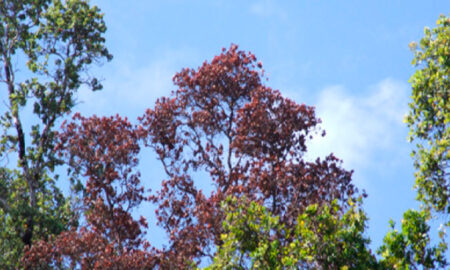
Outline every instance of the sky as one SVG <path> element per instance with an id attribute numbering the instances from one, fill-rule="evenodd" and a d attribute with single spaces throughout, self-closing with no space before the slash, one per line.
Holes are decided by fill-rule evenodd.
<path id="1" fill-rule="evenodd" d="M 282 1 L 262 0 L 248 1 L 226 0 L 184 1 L 136 1 L 96 0 L 91 3 L 98 5 L 105 14 L 107 45 L 114 56 L 113 61 L 93 69 L 92 73 L 103 78 L 104 90 L 94 93 L 82 88 L 78 97 L 81 104 L 76 108 L 84 114 L 110 115 L 118 113 L 133 120 L 154 104 L 157 97 L 166 96 L 175 89 L 170 78 L 184 67 L 196 68 L 219 53 L 222 48 L 236 43 L 240 49 L 253 52 L 262 63 L 269 79 L 266 84 L 299 103 L 315 106 L 328 136 L 310 141 L 307 158 L 322 157 L 332 152 L 344 161 L 343 166 L 354 171 L 353 181 L 360 188 L 369 194 L 363 205 L 370 219 L 368 233 L 374 250 L 380 245 L 392 218 L 398 225 L 406 209 L 419 207 L 415 201 L 413 161 L 410 156 L 412 145 L 406 141 L 408 129 L 402 120 L 407 112 L 411 89 L 408 80 L 415 70 L 411 63 L 413 55 L 408 46 L 410 42 L 420 40 L 425 26 L 434 27 L 439 14 L 449 14 L 450 1 L 331 1 Z M 157 191 L 160 182 L 165 176 L 154 154 L 150 152 L 143 152 L 140 161 L 144 185 Z M 144 204 L 138 211 L 149 219 L 150 227 L 148 238 L 157 247 L 165 244 L 164 232 L 154 226 L 153 207 Z"/>
<path id="2" fill-rule="evenodd" d="M 252 52 L 262 62 L 268 78 L 267 85 L 299 103 L 315 106 L 317 114 L 323 121 L 322 128 L 326 130 L 327 137 L 311 140 L 306 158 L 322 157 L 332 152 L 344 161 L 343 166 L 354 171 L 353 181 L 360 188 L 369 194 L 363 205 L 370 219 L 368 233 L 372 241 L 371 247 L 376 250 L 389 227 L 388 223 L 391 218 L 399 224 L 403 213 L 410 208 L 416 208 L 412 160 L 410 154 L 412 147 L 406 140 L 408 129 L 402 120 L 407 111 L 411 89 L 408 80 L 415 70 L 411 63 L 413 55 L 408 46 L 409 42 L 421 40 L 425 26 L 434 27 L 439 14 L 450 14 L 450 1 L 431 0 L 427 1 L 354 1 L 350 0 L 308 1 L 241 0 L 143 1 L 91 0 L 92 4 L 98 5 L 104 13 L 107 26 L 106 43 L 114 58 L 111 62 L 92 68 L 91 73 L 103 79 L 104 91 L 91 92 L 83 88 L 78 93 L 79 105 L 74 109 L 85 115 L 111 115 L 117 113 L 133 121 L 151 107 L 158 97 L 169 95 L 174 88 L 171 79 L 175 73 L 185 67 L 195 68 L 220 53 L 222 48 L 236 43 L 240 49 Z M 157 190 L 164 173 L 154 154 L 145 150 L 141 156 L 140 167 L 144 186 Z M 161 246 L 166 242 L 163 232 L 155 227 L 152 207 L 145 205 L 139 209 L 139 214 L 148 217 L 150 226 L 148 237 L 152 243 Z"/>

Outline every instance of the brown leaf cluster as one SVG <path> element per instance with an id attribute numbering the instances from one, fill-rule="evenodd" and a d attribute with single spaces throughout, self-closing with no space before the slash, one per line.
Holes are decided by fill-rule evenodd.
<path id="1" fill-rule="evenodd" d="M 214 246 L 221 245 L 220 235 L 224 216 L 220 206 L 227 196 L 245 197 L 266 206 L 290 228 L 294 228 L 298 216 L 309 204 L 324 204 L 336 199 L 343 202 L 358 192 L 351 182 L 352 172 L 342 169 L 340 160 L 331 155 L 322 160 L 308 161 L 303 157 L 307 149 L 307 140 L 320 133 L 319 122 L 313 107 L 298 104 L 263 84 L 264 71 L 254 55 L 240 50 L 235 44 L 209 62 L 205 62 L 197 69 L 184 69 L 175 75 L 173 81 L 177 88 L 170 97 L 163 97 L 139 119 L 141 125 L 137 127 L 118 116 L 107 118 L 75 116 L 73 122 L 64 125 L 58 149 L 68 162 L 73 174 L 85 179 L 84 201 L 86 224 L 46 242 L 42 241 L 27 250 L 24 265 L 51 264 L 68 264 L 87 269 L 143 269 L 157 267 L 164 269 L 182 269 L 214 255 Z M 146 227 L 146 220 L 134 220 L 131 214 L 132 209 L 146 199 L 136 168 L 141 141 L 156 152 L 167 174 L 160 190 L 149 197 L 150 201 L 157 205 L 156 217 L 169 236 L 169 245 L 162 250 L 152 249 L 143 239 L 143 231 Z M 214 189 L 209 195 L 197 187 L 197 172 L 206 172 Z M 279 239 L 288 239 L 292 236 L 287 233 Z"/>
<path id="2" fill-rule="evenodd" d="M 286 99 L 277 91 L 263 85 L 262 81 L 264 72 L 253 54 L 238 50 L 236 44 L 197 69 L 185 69 L 175 75 L 174 80 L 177 89 L 170 98 L 162 98 L 140 119 L 145 131 L 146 144 L 157 152 L 169 178 L 162 183 L 162 188 L 151 200 L 159 206 L 157 213 L 158 222 L 170 235 L 170 246 L 165 253 L 167 262 L 177 263 L 180 268 L 184 262 L 192 260 L 197 262 L 203 257 L 211 257 L 214 251 L 209 249 L 212 243 L 220 246 L 220 235 L 222 228 L 223 214 L 220 209 L 220 204 L 227 196 L 246 197 L 265 205 L 284 222 L 294 227 L 297 217 L 307 205 L 315 203 L 328 203 L 335 199 L 345 201 L 357 191 L 351 183 L 352 172 L 343 169 L 338 159 L 332 155 L 313 162 L 305 161 L 302 156 L 307 150 L 306 141 L 320 131 L 317 126 L 321 121 L 315 116 L 314 108 Z M 208 172 L 215 190 L 210 194 L 205 194 L 193 184 L 196 171 Z"/>

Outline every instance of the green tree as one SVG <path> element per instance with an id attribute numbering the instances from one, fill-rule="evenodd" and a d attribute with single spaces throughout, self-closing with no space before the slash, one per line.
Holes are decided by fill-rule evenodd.
<path id="1" fill-rule="evenodd" d="M 75 104 L 74 93 L 83 84 L 88 84 L 94 91 L 102 88 L 98 81 L 87 73 L 87 69 L 91 63 L 105 58 L 110 60 L 112 56 L 105 47 L 103 35 L 106 29 L 100 10 L 94 6 L 90 6 L 87 0 L 2 0 L 0 6 L 0 79 L 7 93 L 7 105 L 0 118 L 2 133 L 0 139 L 0 246 L 0 269 L 17 268 L 24 246 L 31 246 L 35 240 L 47 238 L 68 228 L 73 220 L 69 201 L 56 186 L 58 176 L 54 172 L 55 167 L 62 164 L 53 152 L 56 133 L 55 126 L 59 120 L 69 113 Z M 30 127 L 23 124 L 23 110 L 27 105 L 33 108 L 34 118 Z"/>
<path id="2" fill-rule="evenodd" d="M 368 246 L 370 241 L 365 235 L 367 218 L 361 207 L 361 200 L 355 201 L 349 200 L 346 206 L 339 206 L 335 200 L 329 205 L 325 204 L 321 206 L 314 204 L 308 206 L 298 218 L 292 233 L 278 217 L 256 202 L 244 198 L 240 199 L 229 197 L 226 202 L 222 204 L 226 217 L 223 224 L 222 243 L 218 248 L 212 264 L 204 269 L 210 270 L 219 269 L 443 269 L 448 266 L 445 256 L 447 246 L 444 240 L 444 232 L 440 231 L 441 242 L 433 246 L 430 239 L 429 212 L 410 210 L 404 214 L 400 231 L 395 230 L 393 221 L 391 224 L 391 229 L 385 237 L 382 245 L 378 251 L 380 259 L 375 258 Z M 292 235 L 289 239 L 281 236 Z"/>
<path id="3" fill-rule="evenodd" d="M 450 17 L 440 16 L 437 22 L 437 27 L 433 29 L 425 28 L 425 36 L 421 40 L 417 49 L 417 43 L 411 43 L 411 48 L 416 52 L 412 64 L 420 67 L 410 79 L 412 86 L 412 101 L 409 105 L 411 110 L 405 120 L 410 128 L 410 140 L 417 140 L 417 148 L 413 153 L 417 170 L 415 186 L 418 192 L 418 199 L 439 212 L 446 214 L 450 214 L 450 174 L 449 170 L 450 152 Z"/>
<path id="4" fill-rule="evenodd" d="M 325 204 L 321 206 L 315 204 L 308 206 L 298 218 L 290 239 L 283 239 L 278 235 L 286 235 L 286 225 L 280 222 L 279 218 L 271 213 L 266 208 L 255 202 L 251 202 L 246 199 L 229 198 L 223 205 L 226 216 L 223 226 L 224 231 L 221 237 L 223 243 L 217 252 L 213 263 L 205 269 L 373 269 L 377 267 L 377 262 L 368 247 L 370 241 L 363 235 L 367 219 L 360 207 L 360 200 L 355 202 L 350 199 L 345 207 L 348 211 L 343 212 L 343 207 L 338 205 L 337 201 L 333 201 L 330 205 Z"/>
<path id="5" fill-rule="evenodd" d="M 391 220 L 391 229 L 384 238 L 383 243 L 377 252 L 382 256 L 381 265 L 386 269 L 421 269 L 420 266 L 424 269 L 443 269 L 447 264 L 445 257 L 445 253 L 447 249 L 447 245 L 444 239 L 444 231 L 440 231 L 439 235 L 441 242 L 434 246 L 431 246 L 430 233 L 430 226 L 426 223 L 430 220 L 429 212 L 425 210 L 421 211 L 409 210 L 404 213 L 401 225 L 401 231 L 395 230 L 395 225 Z"/>
<path id="6" fill-rule="evenodd" d="M 396 230 L 393 221 L 391 221 L 391 229 L 384 238 L 383 244 L 377 252 L 382 256 L 381 263 L 385 268 L 392 269 L 430 269 L 443 268 L 448 265 L 445 256 L 448 246 L 446 239 L 445 229 L 449 226 L 450 222 L 443 224 L 438 233 L 439 243 L 431 246 L 430 221 L 432 217 L 432 209 L 444 216 L 450 214 L 450 175 L 448 171 L 450 156 L 450 79 L 450 18 L 442 15 L 437 19 L 437 27 L 431 30 L 426 26 L 425 35 L 419 42 L 421 48 L 417 49 L 417 43 L 413 42 L 409 45 L 416 54 L 411 64 L 420 67 L 410 79 L 412 86 L 412 101 L 409 105 L 410 111 L 405 120 L 410 128 L 409 141 L 417 140 L 416 149 L 411 155 L 415 158 L 416 176 L 415 187 L 417 191 L 417 199 L 423 203 L 421 210 L 409 210 L 404 213 L 400 231 Z"/>

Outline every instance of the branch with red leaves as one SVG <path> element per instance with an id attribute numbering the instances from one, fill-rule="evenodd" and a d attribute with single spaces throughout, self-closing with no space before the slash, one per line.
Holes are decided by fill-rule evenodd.
<path id="1" fill-rule="evenodd" d="M 131 214 L 133 209 L 147 199 L 144 195 L 144 189 L 140 184 L 139 173 L 135 168 L 138 164 L 137 154 L 140 150 L 139 144 L 140 140 L 135 126 L 118 116 L 106 118 L 93 117 L 85 118 L 76 113 L 71 124 L 64 124 L 57 150 L 65 159 L 70 166 L 74 176 L 85 179 L 85 187 L 83 198 L 86 224 L 63 233 L 47 241 L 41 241 L 26 250 L 23 262 L 26 268 L 34 269 L 37 265 L 68 266 L 72 268 L 81 267 L 81 269 L 151 269 L 156 263 L 155 252 L 143 238 L 143 229 L 147 228 L 147 222 L 142 216 L 140 220 L 134 220 Z"/>
<path id="2" fill-rule="evenodd" d="M 175 75 L 173 79 L 177 89 L 170 98 L 165 97 L 158 100 L 154 108 L 147 111 L 141 120 L 147 145 L 155 150 L 166 171 L 168 179 L 162 183 L 162 188 L 151 200 L 159 206 L 157 212 L 158 223 L 170 234 L 170 245 L 166 252 L 167 267 L 182 268 L 188 262 L 198 262 L 205 256 L 212 257 L 213 252 L 210 248 L 213 243 L 220 246 L 220 236 L 224 216 L 220 208 L 221 202 L 228 196 L 240 197 L 245 196 L 266 206 L 284 222 L 294 227 L 297 217 L 307 205 L 328 203 L 335 199 L 345 201 L 357 191 L 351 183 L 352 173 L 341 168 L 339 160 L 332 155 L 314 162 L 305 161 L 302 156 L 307 150 L 306 141 L 318 132 L 319 119 L 315 115 L 313 107 L 298 104 L 284 97 L 277 91 L 262 84 L 264 70 L 253 54 L 238 50 L 236 44 L 231 47 L 197 69 L 184 69 Z M 210 194 L 205 194 L 193 184 L 196 170 L 208 173 L 215 190 Z"/>

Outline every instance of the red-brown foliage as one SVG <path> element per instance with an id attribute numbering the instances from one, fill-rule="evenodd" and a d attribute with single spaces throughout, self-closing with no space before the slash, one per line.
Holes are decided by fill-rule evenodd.
<path id="1" fill-rule="evenodd" d="M 205 257 L 213 257 L 213 247 L 221 244 L 220 237 L 224 217 L 220 205 L 227 196 L 245 197 L 265 205 L 289 228 L 293 228 L 298 216 L 306 206 L 315 203 L 328 203 L 333 200 L 345 201 L 357 191 L 351 183 L 352 173 L 341 168 L 339 160 L 332 155 L 312 162 L 304 159 L 307 139 L 320 132 L 313 107 L 297 104 L 262 83 L 263 70 L 253 54 L 240 51 L 234 45 L 197 69 L 184 69 L 173 77 L 178 88 L 171 96 L 162 98 L 140 118 L 141 126 L 137 129 L 125 119 L 118 117 L 104 118 L 75 116 L 76 122 L 66 125 L 60 136 L 59 150 L 66 158 L 75 176 L 81 175 L 86 179 L 84 201 L 86 225 L 74 229 L 46 242 L 42 241 L 26 251 L 25 266 L 60 264 L 75 265 L 84 269 L 137 269 L 157 267 L 164 269 L 183 269 L 193 262 L 198 263 Z M 158 206 L 156 213 L 158 223 L 169 233 L 169 246 L 160 252 L 151 248 L 143 239 L 142 228 L 146 228 L 145 220 L 134 220 L 130 211 L 145 199 L 136 168 L 140 139 L 158 154 L 167 175 L 161 189 L 149 199 Z M 207 172 L 214 190 L 207 195 L 193 183 L 199 171 Z M 281 243 L 291 235 L 280 235 Z"/>
<path id="2" fill-rule="evenodd" d="M 170 98 L 164 97 L 158 100 L 153 110 L 149 109 L 141 119 L 147 146 L 154 148 L 169 178 L 162 183 L 162 188 L 151 200 L 158 205 L 157 214 L 158 222 L 170 234 L 170 246 L 165 252 L 165 267 L 181 267 L 191 260 L 198 262 L 203 256 L 212 256 L 211 246 L 220 244 L 219 236 L 222 228 L 223 215 L 220 210 L 220 203 L 229 195 L 246 197 L 264 204 L 287 224 L 294 224 L 297 217 L 304 207 L 313 203 L 325 203 L 335 199 L 345 200 L 356 191 L 350 181 L 352 173 L 341 168 L 340 161 L 332 155 L 314 162 L 305 161 L 302 156 L 306 151 L 306 140 L 318 131 L 319 119 L 315 117 L 314 108 L 298 104 L 284 97 L 277 91 L 262 85 L 263 70 L 253 54 L 239 51 L 236 45 L 231 47 L 197 69 L 184 69 L 174 76 L 174 83 L 178 88 Z M 197 170 L 209 173 L 214 190 L 211 194 L 205 194 L 195 186 L 193 176 Z"/>
<path id="3" fill-rule="evenodd" d="M 74 176 L 80 175 L 86 179 L 83 201 L 85 225 L 79 227 L 63 233 L 48 241 L 41 241 L 26 250 L 23 262 L 26 268 L 34 269 L 38 267 L 54 266 L 58 267 L 62 266 L 79 267 L 83 269 L 151 269 L 156 263 L 153 250 L 149 251 L 149 244 L 143 240 L 143 233 L 142 228 L 147 228 L 147 224 L 144 218 L 135 221 L 130 213 L 133 209 L 146 199 L 143 194 L 144 190 L 140 185 L 139 174 L 135 169 L 138 162 L 137 155 L 139 151 L 139 138 L 135 128 L 125 119 L 119 117 L 101 118 L 95 117 L 85 118 L 76 113 L 73 123 L 64 125 L 57 150 L 66 158 Z"/>

